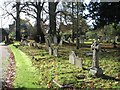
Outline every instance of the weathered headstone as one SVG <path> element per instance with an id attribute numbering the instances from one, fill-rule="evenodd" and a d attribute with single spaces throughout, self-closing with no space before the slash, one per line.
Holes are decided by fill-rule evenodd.
<path id="1" fill-rule="evenodd" d="M 99 62 L 98 58 L 100 49 L 100 47 L 99 43 L 95 40 L 93 44 L 92 43 L 91 48 L 93 52 L 93 58 L 92 65 L 90 69 L 90 73 L 93 75 L 97 76 L 101 76 L 103 73 L 102 69 L 100 68 L 99 67 Z"/>
<path id="2" fill-rule="evenodd" d="M 83 67 L 82 66 L 82 58 L 79 58 L 78 55 L 75 59 L 75 66 L 79 68 Z"/>
<path id="3" fill-rule="evenodd" d="M 46 36 L 45 35 L 45 40 L 47 48 L 51 47 L 51 42 L 49 36 L 50 35 Z"/>
<path id="4" fill-rule="evenodd" d="M 74 51 L 71 51 L 69 55 L 69 63 L 74 64 L 75 64 L 76 55 Z"/>
<path id="5" fill-rule="evenodd" d="M 68 43 L 70 43 L 70 36 L 68 39 Z"/>
<path id="6" fill-rule="evenodd" d="M 52 55 L 52 49 L 53 48 L 49 47 L 49 55 Z"/>
<path id="7" fill-rule="evenodd" d="M 58 50 L 56 46 L 53 51 L 53 55 L 57 57 L 58 55 Z"/>
<path id="8" fill-rule="evenodd" d="M 25 40 L 24 41 L 25 46 L 28 46 L 28 42 L 29 41 Z"/>
<path id="9" fill-rule="evenodd" d="M 30 47 L 32 46 L 30 41 L 28 44 L 29 48 Z"/>
<path id="10" fill-rule="evenodd" d="M 81 35 L 80 38 L 80 43 L 83 44 L 84 44 L 84 35 Z"/>
<path id="11" fill-rule="evenodd" d="M 118 42 L 119 37 L 117 36 L 115 36 L 115 42 Z"/>
<path id="12" fill-rule="evenodd" d="M 57 36 L 55 35 L 53 38 L 54 44 L 57 45 L 58 44 L 57 40 Z"/>
<path id="13" fill-rule="evenodd" d="M 60 45 L 64 44 L 62 43 L 65 42 L 65 36 L 63 34 L 60 41 Z"/>
<path id="14" fill-rule="evenodd" d="M 41 36 L 39 34 L 39 43 L 41 43 Z"/>
<path id="15" fill-rule="evenodd" d="M 74 64 L 75 64 L 76 67 L 81 68 L 82 66 L 82 59 L 77 56 L 76 55 L 74 51 L 71 51 L 69 55 L 69 63 Z"/>

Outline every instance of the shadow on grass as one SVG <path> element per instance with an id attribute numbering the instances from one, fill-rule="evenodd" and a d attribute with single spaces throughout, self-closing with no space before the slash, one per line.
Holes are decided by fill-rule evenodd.
<path id="1" fill-rule="evenodd" d="M 113 77 L 103 74 L 104 75 L 100 77 L 103 79 L 110 80 L 120 81 L 120 79 L 115 79 L 117 78 Z"/>

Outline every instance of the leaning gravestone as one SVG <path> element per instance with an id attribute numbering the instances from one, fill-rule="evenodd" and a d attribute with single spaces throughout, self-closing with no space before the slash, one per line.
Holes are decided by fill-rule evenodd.
<path id="1" fill-rule="evenodd" d="M 69 54 L 69 63 L 74 64 L 75 64 L 76 55 L 74 51 L 70 51 L 72 52 Z"/>
<path id="2" fill-rule="evenodd" d="M 100 49 L 100 47 L 99 43 L 95 40 L 93 44 L 92 43 L 91 48 L 93 52 L 93 58 L 92 65 L 89 72 L 93 75 L 97 76 L 101 76 L 103 73 L 102 69 L 99 67 L 99 62 L 98 58 Z"/>

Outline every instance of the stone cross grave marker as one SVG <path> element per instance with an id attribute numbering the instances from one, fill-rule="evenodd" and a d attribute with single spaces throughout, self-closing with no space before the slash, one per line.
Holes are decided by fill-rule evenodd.
<path id="1" fill-rule="evenodd" d="M 95 40 L 93 44 L 92 43 L 91 48 L 93 52 L 93 56 L 92 65 L 90 69 L 90 73 L 93 75 L 100 76 L 104 73 L 103 72 L 101 68 L 99 68 L 99 62 L 98 58 L 100 49 L 100 44 Z"/>

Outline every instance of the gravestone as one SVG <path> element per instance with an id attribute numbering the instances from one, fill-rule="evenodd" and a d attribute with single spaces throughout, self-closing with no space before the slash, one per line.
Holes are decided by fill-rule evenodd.
<path id="1" fill-rule="evenodd" d="M 33 46 L 36 47 L 37 45 L 36 41 L 35 43 L 34 41 Z"/>
<path id="2" fill-rule="evenodd" d="M 57 41 L 57 37 L 56 34 L 53 38 L 54 44 L 57 45 L 58 44 Z"/>
<path id="3" fill-rule="evenodd" d="M 53 48 L 49 47 L 49 55 L 52 55 L 52 49 Z"/>
<path id="4" fill-rule="evenodd" d="M 45 40 L 47 48 L 51 47 L 51 42 L 49 36 L 45 36 Z"/>
<path id="5" fill-rule="evenodd" d="M 41 36 L 39 34 L 39 43 L 41 43 Z"/>
<path id="6" fill-rule="evenodd" d="M 97 76 L 101 76 L 103 73 L 102 69 L 99 67 L 99 62 L 98 58 L 100 49 L 100 47 L 99 43 L 95 40 L 93 44 L 91 46 L 92 52 L 93 50 L 93 55 L 92 66 L 90 67 L 90 71 L 89 72 L 93 75 Z"/>
<path id="7" fill-rule="evenodd" d="M 79 68 L 82 68 L 82 58 L 79 58 L 78 55 L 75 59 L 75 66 Z"/>
<path id="8" fill-rule="evenodd" d="M 24 42 L 25 46 L 28 46 L 28 43 L 26 39 Z"/>
<path id="9" fill-rule="evenodd" d="M 68 39 L 68 43 L 70 43 L 70 36 Z"/>
<path id="10" fill-rule="evenodd" d="M 119 37 L 117 36 L 115 36 L 115 42 L 118 42 Z"/>
<path id="11" fill-rule="evenodd" d="M 57 57 L 58 55 L 58 50 L 56 46 L 53 51 L 53 55 Z"/>
<path id="12" fill-rule="evenodd" d="M 71 51 L 69 55 L 69 63 L 74 64 L 76 67 L 81 68 L 82 66 L 82 59 L 77 56 L 76 55 L 74 51 Z"/>
<path id="13" fill-rule="evenodd" d="M 64 44 L 62 43 L 65 42 L 65 36 L 63 34 L 60 41 L 60 45 Z"/>
<path id="14" fill-rule="evenodd" d="M 80 38 L 80 43 L 83 44 L 84 44 L 84 35 L 81 35 Z"/>
<path id="15" fill-rule="evenodd" d="M 76 55 L 74 51 L 71 51 L 69 55 L 69 63 L 74 64 L 75 64 Z"/>
<path id="16" fill-rule="evenodd" d="M 28 44 L 29 48 L 30 47 L 32 46 L 30 41 Z"/>

